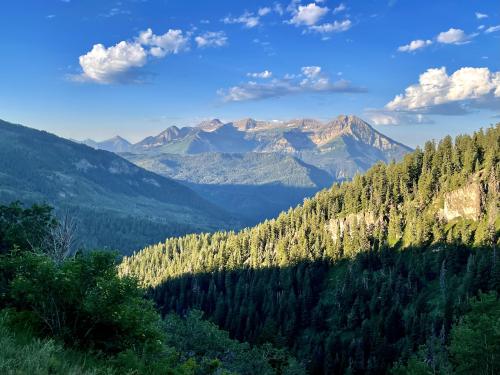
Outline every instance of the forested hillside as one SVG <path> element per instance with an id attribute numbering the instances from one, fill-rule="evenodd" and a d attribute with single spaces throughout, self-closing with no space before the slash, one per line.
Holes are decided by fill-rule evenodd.
<path id="1" fill-rule="evenodd" d="M 123 261 L 120 267 L 121 275 L 135 275 L 150 291 L 163 313 L 174 311 L 183 313 L 192 308 L 202 309 L 208 318 L 237 338 L 256 343 L 270 342 L 275 345 L 289 348 L 307 367 L 312 374 L 384 374 L 391 370 L 396 373 L 495 373 L 500 367 L 500 356 L 488 354 L 499 352 L 498 301 L 495 293 L 500 291 L 500 263 L 496 250 L 500 221 L 498 214 L 498 198 L 500 177 L 500 124 L 469 136 L 447 137 L 438 143 L 429 142 L 397 163 L 375 165 L 365 174 L 321 192 L 300 206 L 258 226 L 238 232 L 222 232 L 173 238 L 145 249 Z M 495 326 L 487 332 L 476 318 L 481 308 Z M 476 370 L 471 372 L 469 355 L 475 355 Z M 481 292 L 493 291 L 475 302 L 470 302 Z M 477 335 L 483 335 L 485 340 L 477 342 Z"/>
<path id="2" fill-rule="evenodd" d="M 306 163 L 291 155 L 276 153 L 251 153 L 230 154 L 208 153 L 189 155 L 162 154 L 151 156 L 147 155 L 123 154 L 125 158 L 143 168 L 174 179 L 183 183 L 190 187 L 199 194 L 220 207 L 224 208 L 247 223 L 256 224 L 266 219 L 276 217 L 280 212 L 303 202 L 304 197 L 311 196 L 323 188 L 330 186 L 334 180 L 327 172 Z"/>
<path id="3" fill-rule="evenodd" d="M 221 209 L 208 202 L 184 185 L 140 168 L 112 153 L 98 150 L 40 131 L 0 120 L 0 203 L 8 203 L 18 200 L 28 204 L 45 202 L 56 208 L 59 215 L 70 214 L 77 223 L 77 247 L 118 249 L 124 253 L 155 240 L 161 239 L 165 232 L 175 235 L 226 228 L 233 228 L 239 224 Z"/>
<path id="4" fill-rule="evenodd" d="M 145 299 L 144 292 L 134 279 L 118 276 L 117 267 L 118 255 L 108 252 L 98 252 L 69 254 L 65 223 L 57 220 L 48 206 L 40 205 L 24 208 L 16 203 L 8 206 L 0 206 L 0 373 L 8 375 L 66 375 L 70 374 L 107 375 L 176 375 L 235 374 L 250 375 L 258 373 L 264 375 L 282 374 L 299 375 L 304 373 L 304 367 L 283 349 L 276 348 L 269 344 L 254 346 L 234 340 L 212 323 L 202 320 L 200 312 L 193 311 L 182 318 L 172 314 L 162 319 L 150 300 Z"/>

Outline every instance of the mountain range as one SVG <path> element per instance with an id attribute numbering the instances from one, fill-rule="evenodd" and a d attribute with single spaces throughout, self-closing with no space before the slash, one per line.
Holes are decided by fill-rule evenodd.
<path id="1" fill-rule="evenodd" d="M 249 118 L 225 123 L 217 119 L 203 122 L 194 127 L 182 127 L 172 126 L 155 136 L 149 136 L 137 143 L 133 144 L 118 136 L 102 142 L 84 141 L 89 146 L 117 153 L 137 165 L 161 175 L 181 181 L 208 200 L 220 206 L 251 224 L 275 216 L 280 212 L 301 202 L 305 198 L 337 181 L 349 180 L 357 173 L 362 173 L 378 161 L 388 162 L 401 159 L 403 155 L 411 151 L 409 147 L 397 142 L 382 134 L 360 118 L 353 116 L 341 115 L 331 121 L 323 122 L 312 119 L 298 119 L 287 121 L 257 121 Z"/>
<path id="2" fill-rule="evenodd" d="M 233 228 L 239 225 L 230 215 L 201 197 L 185 185 L 143 169 L 108 151 L 98 150 L 40 131 L 2 121 L 0 121 L 0 202 L 5 203 L 18 200 L 26 204 L 45 202 L 55 207 L 57 211 L 67 211 L 78 218 L 78 234 L 82 235 L 80 245 L 89 248 L 96 247 L 118 249 L 125 253 L 169 235 L 205 231 L 212 231 L 221 227 Z"/>

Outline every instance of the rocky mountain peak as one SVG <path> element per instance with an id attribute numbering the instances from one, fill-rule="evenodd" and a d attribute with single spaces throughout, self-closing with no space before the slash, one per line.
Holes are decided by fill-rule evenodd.
<path id="1" fill-rule="evenodd" d="M 118 135 L 115 136 L 108 140 L 110 142 L 117 142 L 124 143 L 130 145 L 131 143 L 129 141 Z"/>
<path id="2" fill-rule="evenodd" d="M 175 125 L 168 127 L 168 128 L 156 136 L 157 139 L 164 139 L 165 141 L 169 141 L 174 139 L 179 135 L 180 131 L 180 129 L 176 126 Z"/>
<path id="3" fill-rule="evenodd" d="M 247 118 L 243 119 L 233 122 L 233 124 L 237 129 L 245 131 L 244 130 L 254 129 L 257 125 L 257 121 L 251 118 Z"/>
<path id="4" fill-rule="evenodd" d="M 375 131 L 370 125 L 363 120 L 356 116 L 352 115 L 339 115 L 338 117 L 326 124 L 330 127 L 334 127 L 340 131 L 361 132 L 359 131 L 366 132 Z"/>
<path id="5" fill-rule="evenodd" d="M 310 129 L 310 130 L 321 127 L 323 124 L 319 121 L 315 119 L 307 118 L 301 118 L 299 119 L 295 119 L 288 122 L 287 123 L 288 126 L 291 126 L 300 128 L 306 130 Z"/>
<path id="6" fill-rule="evenodd" d="M 199 124 L 198 125 L 197 127 L 205 131 L 211 131 L 215 130 L 224 124 L 222 121 L 216 118 L 215 119 L 209 120 L 204 121 Z"/>

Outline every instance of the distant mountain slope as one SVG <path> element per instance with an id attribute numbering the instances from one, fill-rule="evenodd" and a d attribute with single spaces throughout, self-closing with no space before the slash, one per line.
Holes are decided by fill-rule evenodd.
<path id="1" fill-rule="evenodd" d="M 82 143 L 88 146 L 96 149 L 108 151 L 113 152 L 127 152 L 131 150 L 132 144 L 120 136 L 116 136 L 112 138 L 104 141 L 98 142 L 88 139 L 84 140 Z"/>
<path id="2" fill-rule="evenodd" d="M 88 246 L 105 246 L 127 251 L 137 247 L 141 243 L 146 243 L 164 237 L 164 230 L 173 235 L 201 231 L 208 231 L 229 226 L 229 217 L 223 211 L 203 199 L 190 189 L 172 180 L 144 170 L 112 153 L 98 150 L 60 138 L 48 133 L 0 121 L 0 201 L 46 202 L 60 209 L 71 209 L 80 219 L 81 233 L 85 233 L 84 244 Z"/>
<path id="3" fill-rule="evenodd" d="M 317 191 L 330 185 L 333 180 L 329 174 L 290 155 L 275 153 L 245 153 L 241 154 L 205 153 L 192 155 L 160 154 L 155 156 L 130 154 L 124 155 L 127 159 L 144 168 L 175 179 L 185 183 L 205 198 L 228 210 L 236 215 L 244 217 L 248 224 L 274 216 L 279 212 L 302 202 L 304 197 L 313 194 Z"/>
<path id="4" fill-rule="evenodd" d="M 131 146 L 124 157 L 140 166 L 159 174 L 183 181 L 207 199 L 242 217 L 250 220 L 246 222 L 252 224 L 264 219 L 273 217 L 335 181 L 350 179 L 357 173 L 363 172 L 379 161 L 399 160 L 411 149 L 381 134 L 364 121 L 354 116 L 342 116 L 325 123 L 312 119 L 297 119 L 283 122 L 273 121 L 258 121 L 248 118 L 233 122 L 224 123 L 217 119 L 204 122 L 195 127 L 180 128 L 173 126 L 156 136 L 146 138 L 142 141 Z"/>
<path id="5" fill-rule="evenodd" d="M 312 119 L 299 119 L 282 122 L 276 121 L 258 121 L 251 119 L 245 119 L 233 122 L 224 123 L 217 119 L 203 122 L 195 127 L 186 127 L 180 128 L 172 126 L 155 136 L 150 136 L 135 144 L 131 144 L 119 136 L 103 142 L 96 142 L 92 140 L 83 141 L 90 146 L 116 152 L 129 152 L 139 154 L 145 153 L 154 154 L 164 153 L 181 154 L 196 154 L 209 152 L 232 153 L 261 152 L 277 152 L 293 154 L 307 151 L 321 153 L 331 151 L 339 139 L 343 139 L 345 143 L 358 143 L 378 151 L 385 160 L 399 159 L 412 149 L 389 138 L 376 130 L 363 120 L 355 116 L 340 115 L 335 119 L 325 123 Z"/>

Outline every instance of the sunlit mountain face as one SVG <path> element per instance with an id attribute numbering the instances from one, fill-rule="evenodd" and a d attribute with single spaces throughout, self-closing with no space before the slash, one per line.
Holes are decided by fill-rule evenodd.
<path id="1" fill-rule="evenodd" d="M 249 118 L 226 123 L 216 119 L 203 122 L 194 127 L 170 127 L 155 136 L 149 136 L 134 144 L 125 144 L 120 136 L 101 142 L 87 140 L 86 144 L 92 147 L 120 153 L 120 155 L 139 166 L 164 176 L 173 178 L 186 184 L 211 202 L 224 208 L 250 224 L 273 217 L 333 183 L 347 180 L 380 161 L 387 162 L 399 160 L 411 149 L 381 134 L 363 120 L 354 116 L 341 115 L 332 120 L 324 122 L 312 119 L 298 119 L 286 121 L 257 121 Z"/>

